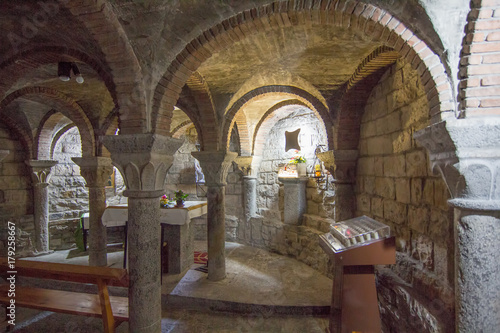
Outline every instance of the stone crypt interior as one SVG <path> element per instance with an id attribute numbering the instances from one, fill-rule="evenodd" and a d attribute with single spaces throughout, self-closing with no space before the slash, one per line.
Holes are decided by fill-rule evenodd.
<path id="1" fill-rule="evenodd" d="M 332 284 L 338 271 L 332 257 L 320 245 L 319 240 L 335 223 L 366 215 L 388 226 L 395 241 L 395 264 L 374 266 L 382 332 L 497 332 L 500 325 L 500 89 L 500 0 L 401 1 L 301 0 L 277 1 L 129 0 L 35 1 L 0 1 L 0 255 L 8 254 L 8 222 L 15 222 L 15 259 L 121 268 L 125 260 L 131 286 L 110 291 L 129 298 L 129 320 L 117 326 L 117 332 L 332 332 L 332 306 L 336 302 Z M 19 331 L 102 331 L 101 319 L 18 308 Z M 204 213 L 173 229 L 160 227 L 160 198 L 180 190 L 188 194 L 187 201 L 206 201 Z M 125 227 L 103 225 L 106 209 L 127 204 L 127 251 L 123 247 Z M 305 158 L 306 174 L 298 178 L 292 159 L 299 155 Z M 193 251 L 208 254 L 208 265 L 193 262 Z M 84 213 L 88 227 L 87 250 L 82 249 Z M 162 267 L 180 261 L 180 270 L 173 272 Z M 180 243 L 177 255 L 169 248 L 171 238 Z M 35 279 L 20 279 L 18 283 L 39 284 Z M 61 284 L 60 288 L 78 289 L 87 287 Z"/>

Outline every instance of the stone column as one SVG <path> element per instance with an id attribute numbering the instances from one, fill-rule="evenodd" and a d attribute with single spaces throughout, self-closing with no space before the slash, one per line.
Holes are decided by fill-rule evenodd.
<path id="1" fill-rule="evenodd" d="M 333 217 L 335 221 L 343 221 L 355 217 L 356 207 L 356 198 L 354 189 L 356 178 L 356 167 L 358 156 L 358 150 L 331 150 L 323 153 L 318 153 L 318 158 L 323 162 L 325 166 L 332 175 L 334 179 L 333 186 L 335 193 L 335 212 Z"/>
<path id="2" fill-rule="evenodd" d="M 257 177 L 253 176 L 243 176 L 244 187 L 243 196 L 245 207 L 245 215 L 247 222 L 251 218 L 257 216 Z"/>
<path id="3" fill-rule="evenodd" d="M 251 217 L 255 217 L 257 214 L 257 171 L 261 161 L 263 157 L 257 156 L 238 156 L 235 161 L 237 163 L 238 167 L 244 174 L 243 181 L 244 188 L 243 193 L 245 208 L 245 216 L 247 221 L 249 221 Z"/>
<path id="4" fill-rule="evenodd" d="M 49 221 L 48 183 L 50 179 L 51 168 L 58 163 L 57 161 L 47 160 L 29 160 L 25 163 L 32 168 L 32 177 L 34 188 L 34 209 L 35 231 L 35 250 L 40 254 L 47 253 L 49 250 L 49 229 L 48 225 Z"/>
<path id="5" fill-rule="evenodd" d="M 452 119 L 433 125 L 415 133 L 414 138 L 428 150 L 431 168 L 442 175 L 451 193 L 450 205 L 454 207 L 455 237 L 455 262 L 456 332 L 492 332 L 497 330 L 500 325 L 499 307 L 500 301 L 500 241 L 500 176 L 500 118 L 471 118 L 469 119 Z"/>
<path id="6" fill-rule="evenodd" d="M 107 157 L 91 157 L 87 158 L 71 158 L 75 163 L 80 166 L 81 174 L 86 181 L 89 192 L 89 266 L 107 266 L 107 235 L 106 228 L 102 223 L 101 218 L 106 206 L 106 196 L 105 187 L 108 180 L 113 171 L 113 167 L 111 163 L 111 159 Z"/>
<path id="7" fill-rule="evenodd" d="M 208 269 L 208 279 L 212 281 L 218 281 L 224 279 L 226 275 L 225 258 L 225 189 L 228 170 L 237 154 L 232 152 L 224 152 L 218 151 L 214 152 L 206 151 L 194 152 L 191 154 L 199 161 L 204 173 L 207 187 L 207 217 Z"/>
<path id="8" fill-rule="evenodd" d="M 164 193 L 165 180 L 167 172 L 173 161 L 173 155 L 182 144 L 182 140 L 151 134 L 136 134 L 130 135 L 106 136 L 102 138 L 105 146 L 111 153 L 111 158 L 114 164 L 122 173 L 127 189 L 124 193 L 128 198 L 128 262 L 130 283 L 129 292 L 129 332 L 161 332 L 161 269 L 160 242 L 161 238 L 159 197 Z"/>
<path id="9" fill-rule="evenodd" d="M 286 224 L 297 225 L 301 224 L 303 214 L 306 212 L 307 205 L 306 194 L 306 186 L 308 181 L 307 177 L 294 178 L 282 177 L 277 178 L 284 184 L 284 223 Z"/>

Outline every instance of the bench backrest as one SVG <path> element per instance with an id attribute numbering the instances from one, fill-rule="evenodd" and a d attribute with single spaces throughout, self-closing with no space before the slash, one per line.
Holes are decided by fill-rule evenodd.
<path id="1" fill-rule="evenodd" d="M 47 262 L 20 260 L 16 259 L 14 263 L 14 269 L 9 268 L 9 264 L 6 257 L 0 257 L 0 271 L 4 272 L 15 271 L 18 276 L 23 276 L 47 279 L 51 279 L 85 283 L 89 283 L 96 284 L 98 280 L 103 281 L 109 285 L 128 287 L 129 282 L 127 270 L 119 268 L 100 267 L 92 266 L 67 264 Z"/>

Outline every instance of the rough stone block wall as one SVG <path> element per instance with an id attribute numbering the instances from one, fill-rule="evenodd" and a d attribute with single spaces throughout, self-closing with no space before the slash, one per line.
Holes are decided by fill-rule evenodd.
<path id="1" fill-rule="evenodd" d="M 425 149 L 418 146 L 412 138 L 412 133 L 429 125 L 429 110 L 426 98 L 417 73 L 402 61 L 398 61 L 383 76 L 369 98 L 362 120 L 359 149 L 360 156 L 357 171 L 357 215 L 367 215 L 389 225 L 397 243 L 397 264 L 379 270 L 379 296 L 384 321 L 388 327 L 398 327 L 398 332 L 445 332 L 453 329 L 454 294 L 453 235 L 452 220 L 447 202 L 449 196 L 446 185 L 440 176 L 431 174 Z M 407 318 L 403 321 L 398 320 L 398 326 L 393 323 L 399 318 Z"/>
<path id="2" fill-rule="evenodd" d="M 308 182 L 307 195 L 308 213 L 322 216 L 305 215 L 301 225 L 296 226 L 286 225 L 282 222 L 284 201 L 283 185 L 278 180 L 278 166 L 285 165 L 294 154 L 294 151 L 285 152 L 285 131 L 293 131 L 300 126 L 302 135 L 300 139 L 301 148 L 310 166 L 314 161 L 314 150 L 318 143 L 322 144 L 326 143 L 326 135 L 322 132 L 319 121 L 309 109 L 300 108 L 296 112 L 292 112 L 289 116 L 277 122 L 270 132 L 266 143 L 262 163 L 258 174 L 257 197 L 257 204 L 259 216 L 253 217 L 247 221 L 244 214 L 243 191 L 243 183 L 242 174 L 234 168 L 230 172 L 227 179 L 228 184 L 226 190 L 226 240 L 235 240 L 242 243 L 276 252 L 285 255 L 290 255 L 318 270 L 328 276 L 329 259 L 319 246 L 318 235 L 326 232 L 325 223 L 317 220 L 330 215 L 329 204 L 333 202 L 332 193 L 318 190 L 316 182 L 312 181 Z"/>
<path id="3" fill-rule="evenodd" d="M 191 153 L 198 150 L 196 146 L 197 135 L 193 128 L 193 132 L 188 132 L 180 138 L 185 141 L 174 155 L 174 161 L 167 174 L 165 190 L 166 194 L 170 197 L 173 197 L 175 191 L 180 190 L 190 195 L 186 200 L 202 200 L 202 196 L 198 197 L 197 193 L 195 173 L 195 160 Z M 198 187 L 198 194 L 202 193 Z"/>
<path id="4" fill-rule="evenodd" d="M 236 164 L 233 163 L 228 173 L 226 180 L 227 183 L 225 191 L 225 208 L 226 218 L 225 222 L 226 236 L 227 241 L 238 241 L 238 227 L 243 224 L 245 219 L 243 197 L 243 173 L 237 168 Z"/>
<path id="5" fill-rule="evenodd" d="M 280 184 L 278 180 L 278 168 L 288 163 L 291 157 L 295 155 L 294 150 L 285 151 L 285 131 L 292 132 L 300 127 L 299 140 L 301 152 L 306 158 L 308 169 L 312 168 L 315 156 L 314 153 L 315 149 L 318 144 L 326 145 L 326 133 L 322 130 L 321 123 L 312 111 L 304 107 L 300 107 L 286 117 L 277 122 L 269 133 L 265 146 L 258 175 L 257 198 L 257 204 L 258 208 L 270 211 L 262 213 L 271 218 L 281 219 L 280 197 L 279 193 L 280 189 Z M 308 209 L 310 204 L 308 201 Z"/>
<path id="6" fill-rule="evenodd" d="M 50 234 L 49 243 L 50 249 L 57 250 L 70 248 L 74 246 L 75 242 L 74 234 L 77 228 L 80 217 L 84 212 L 88 212 L 88 192 L 85 186 L 85 179 L 80 176 L 80 168 L 70 159 L 73 157 L 81 157 L 81 142 L 79 132 L 76 127 L 67 131 L 60 139 L 57 143 L 54 148 L 53 160 L 59 161 L 52 169 L 49 184 L 49 230 Z"/>
<path id="7" fill-rule="evenodd" d="M 80 168 L 70 159 L 73 157 L 81 157 L 81 140 L 77 128 L 73 128 L 64 134 L 55 145 L 53 159 L 59 162 L 53 167 L 49 184 L 49 215 L 50 249 L 57 250 L 68 249 L 76 246 L 74 233 L 78 227 L 80 218 L 82 214 L 89 211 L 88 200 L 88 191 L 85 180 L 80 174 Z M 119 171 L 115 168 L 115 186 L 106 189 L 107 205 L 114 205 L 128 202 L 122 193 L 125 188 L 123 179 Z M 107 228 L 107 235 L 108 243 L 123 242 L 123 228 Z"/>
<path id="8" fill-rule="evenodd" d="M 325 188 L 326 186 L 325 182 L 318 184 L 315 179 L 310 178 L 308 182 L 306 190 L 307 208 L 307 213 L 312 215 L 316 215 L 325 218 L 333 217 L 335 208 L 335 192 L 333 188 L 332 184 L 330 184 L 328 189 Z"/>
<path id="9" fill-rule="evenodd" d="M 20 141 L 11 138 L 8 131 L 0 121 L 0 147 L 11 151 L 0 163 L 0 255 L 5 255 L 7 250 L 7 222 L 14 222 L 16 225 L 16 255 L 25 255 L 31 253 L 34 248 L 34 236 L 33 211 L 31 179 L 29 168 L 24 162 L 29 158 L 23 150 L 24 150 Z"/>

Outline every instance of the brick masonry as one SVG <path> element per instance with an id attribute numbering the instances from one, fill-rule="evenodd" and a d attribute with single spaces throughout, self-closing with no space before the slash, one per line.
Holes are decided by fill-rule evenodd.
<path id="1" fill-rule="evenodd" d="M 462 112 L 466 111 L 468 117 L 477 116 L 500 115 L 500 100 L 498 96 L 500 92 L 500 35 L 498 31 L 500 27 L 500 11 L 497 3 L 483 1 L 481 7 L 478 6 L 478 2 L 473 2 L 473 7 L 469 14 L 460 68 L 460 98 Z"/>
<path id="2" fill-rule="evenodd" d="M 398 330 L 412 332 L 422 331 L 444 332 L 453 327 L 454 305 L 454 269 L 453 242 L 452 220 L 447 202 L 449 195 L 446 185 L 440 176 L 430 174 L 426 151 L 412 139 L 412 133 L 429 125 L 429 109 L 424 89 L 417 73 L 404 60 L 400 60 L 383 75 L 369 97 L 361 123 L 357 186 L 357 215 L 367 215 L 389 225 L 397 243 L 397 264 L 387 268 L 381 268 L 379 276 L 379 296 L 384 322 L 391 328 L 390 322 L 401 317 L 410 319 L 398 325 Z M 413 294 L 420 295 L 418 299 Z M 436 303 L 435 298 L 441 300 Z"/>

